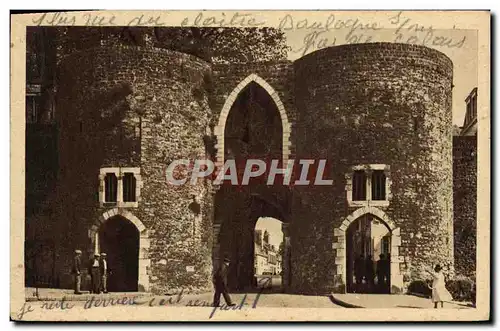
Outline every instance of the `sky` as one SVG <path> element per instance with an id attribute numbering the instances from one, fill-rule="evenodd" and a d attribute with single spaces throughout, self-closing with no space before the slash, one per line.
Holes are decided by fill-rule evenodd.
<path id="1" fill-rule="evenodd" d="M 275 246 L 276 250 L 278 249 L 280 244 L 283 240 L 283 234 L 281 228 L 282 222 L 276 219 L 267 217 L 260 217 L 257 221 L 255 228 L 257 230 L 268 230 L 270 237 L 270 244 Z"/>
<path id="2" fill-rule="evenodd" d="M 334 45 L 346 44 L 348 40 L 359 43 L 364 42 L 371 37 L 371 42 L 408 42 L 408 38 L 413 43 L 422 44 L 426 40 L 439 40 L 442 45 L 434 46 L 426 42 L 426 46 L 430 47 L 442 52 L 452 60 L 454 66 L 453 75 L 453 104 L 452 108 L 453 116 L 453 123 L 459 127 L 463 125 L 465 113 L 465 99 L 478 83 L 477 70 L 478 63 L 477 30 L 460 30 L 456 29 L 440 30 L 435 30 L 431 27 L 418 25 L 410 21 L 404 25 L 405 18 L 401 16 L 392 18 L 383 26 L 394 26 L 394 28 L 382 28 L 376 31 L 368 29 L 362 31 L 358 28 L 351 32 L 351 28 L 330 29 L 328 32 L 323 29 L 285 29 L 292 26 L 292 22 L 284 23 L 285 33 L 288 45 L 293 49 L 288 53 L 289 60 L 295 60 L 316 50 Z M 325 18 L 315 23 L 325 23 Z M 422 30 L 417 32 L 413 31 L 416 27 Z M 293 26 L 297 27 L 298 22 L 293 22 Z M 402 26 L 400 30 L 396 29 Z"/>

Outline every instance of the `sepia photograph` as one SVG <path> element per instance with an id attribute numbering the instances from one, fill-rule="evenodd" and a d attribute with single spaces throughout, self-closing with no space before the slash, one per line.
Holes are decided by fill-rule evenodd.
<path id="1" fill-rule="evenodd" d="M 265 12 L 95 12 L 16 14 L 21 19 L 12 31 L 11 76 L 16 67 L 17 92 L 12 92 L 11 110 L 12 126 L 24 138 L 11 136 L 21 158 L 11 157 L 12 174 L 21 192 L 11 234 L 24 240 L 11 251 L 18 306 L 11 308 L 11 319 L 18 321 L 65 320 L 161 321 L 166 320 L 456 320 L 488 320 L 489 316 L 489 98 L 489 83 L 479 73 L 489 61 L 489 12 L 328 12 Z M 375 313 L 353 318 L 353 307 Z M 477 177 L 481 157 L 487 172 Z M 306 309 L 327 308 L 309 316 Z M 78 318 L 79 309 L 94 314 Z M 267 317 L 271 308 L 276 308 L 274 317 Z M 381 316 L 376 309 L 391 309 Z M 477 213 L 484 206 L 481 223 Z"/>

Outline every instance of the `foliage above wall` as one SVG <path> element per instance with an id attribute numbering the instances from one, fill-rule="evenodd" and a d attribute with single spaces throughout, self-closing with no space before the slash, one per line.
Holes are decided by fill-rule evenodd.
<path id="1" fill-rule="evenodd" d="M 132 28 L 126 27 L 112 27 L 99 29 L 84 27 L 58 27 L 59 36 L 63 42 L 60 51 L 64 54 L 70 53 L 74 51 L 111 43 L 126 45 L 149 46 L 173 50 L 193 55 L 213 63 L 238 63 L 286 60 L 289 48 L 286 44 L 286 39 L 284 33 L 278 29 L 266 27 L 260 28 L 201 28 L 151 27 Z"/>

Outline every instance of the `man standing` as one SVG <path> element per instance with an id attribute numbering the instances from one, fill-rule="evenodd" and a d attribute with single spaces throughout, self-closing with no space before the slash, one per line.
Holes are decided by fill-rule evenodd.
<path id="1" fill-rule="evenodd" d="M 356 288 L 355 292 L 357 293 L 361 293 L 362 289 L 361 289 L 364 276 L 365 262 L 364 255 L 360 254 L 358 258 L 355 260 L 354 265 L 354 274 L 356 282 Z"/>
<path id="2" fill-rule="evenodd" d="M 391 259 L 390 254 L 387 254 L 384 265 L 384 281 L 386 288 L 385 290 L 389 293 L 390 293 L 390 277 Z"/>
<path id="3" fill-rule="evenodd" d="M 213 303 L 214 307 L 218 307 L 220 304 L 220 298 L 221 294 L 223 295 L 227 305 L 230 306 L 236 306 L 232 302 L 228 292 L 227 283 L 227 276 L 230 260 L 229 258 L 225 258 L 222 264 L 218 267 L 214 273 L 213 280 L 214 286 L 215 288 L 214 301 Z"/>
<path id="4" fill-rule="evenodd" d="M 101 277 L 101 289 L 104 293 L 108 293 L 107 287 L 107 283 L 108 267 L 106 257 L 106 253 L 101 253 L 100 258 L 99 269 Z"/>
<path id="5" fill-rule="evenodd" d="M 106 259 L 106 253 L 101 253 L 101 258 L 99 261 L 99 272 L 101 275 L 101 289 L 103 293 L 108 293 L 108 273 L 109 271 L 108 266 L 108 262 Z"/>
<path id="6" fill-rule="evenodd" d="M 94 258 L 90 260 L 89 265 L 89 273 L 91 276 L 91 293 L 98 294 L 100 293 L 100 269 L 99 254 L 95 252 L 94 257 Z"/>
<path id="7" fill-rule="evenodd" d="M 81 254 L 82 254 L 81 250 L 76 249 L 78 250 L 75 250 L 75 255 L 73 263 L 72 272 L 74 276 L 74 294 L 80 295 L 82 293 L 80 289 L 81 287 Z"/>
<path id="8" fill-rule="evenodd" d="M 365 277 L 369 291 L 373 291 L 374 287 L 374 281 L 375 275 L 374 264 L 372 259 L 372 255 L 368 255 L 365 265 Z"/>
<path id="9" fill-rule="evenodd" d="M 379 257 L 379 261 L 378 259 L 376 268 L 377 278 L 377 285 L 379 289 L 379 292 L 382 293 L 384 292 L 385 284 L 385 255 L 380 253 Z"/>

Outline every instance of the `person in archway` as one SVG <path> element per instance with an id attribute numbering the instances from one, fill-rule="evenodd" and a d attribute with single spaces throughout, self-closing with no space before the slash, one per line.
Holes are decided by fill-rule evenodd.
<path id="1" fill-rule="evenodd" d="M 372 259 L 372 255 L 368 255 L 366 259 L 365 266 L 365 276 L 367 284 L 367 286 L 369 291 L 373 291 L 374 287 L 375 272 L 374 268 L 374 264 Z"/>
<path id="2" fill-rule="evenodd" d="M 107 286 L 107 279 L 109 271 L 108 267 L 108 263 L 106 259 L 107 254 L 105 253 L 101 253 L 99 263 L 99 270 L 101 279 L 100 282 L 101 287 L 100 287 L 103 293 L 108 293 Z"/>
<path id="3" fill-rule="evenodd" d="M 391 257 L 390 252 L 387 256 L 385 264 L 385 273 L 384 275 L 385 277 L 386 291 L 390 292 L 390 281 Z"/>
<path id="4" fill-rule="evenodd" d="M 230 259 L 226 257 L 214 273 L 213 280 L 215 291 L 213 303 L 214 308 L 220 306 L 220 298 L 221 294 L 222 294 L 228 306 L 235 306 L 235 304 L 231 302 L 231 298 L 228 292 L 227 281 L 228 267 L 229 269 Z"/>
<path id="5" fill-rule="evenodd" d="M 363 279 L 365 275 L 365 262 L 364 255 L 360 254 L 358 258 L 356 258 L 354 265 L 354 273 L 356 284 L 356 291 L 358 294 L 361 290 Z"/>
<path id="6" fill-rule="evenodd" d="M 73 263 L 72 272 L 74 275 L 74 294 L 78 295 L 82 294 L 81 289 L 81 254 L 82 254 L 81 250 L 76 249 L 78 250 L 75 250 L 75 255 Z"/>
<path id="7" fill-rule="evenodd" d="M 379 257 L 379 261 L 378 259 L 376 268 L 377 278 L 377 286 L 380 292 L 384 292 L 385 282 L 385 258 L 384 254 L 380 254 Z"/>
<path id="8" fill-rule="evenodd" d="M 94 258 L 90 260 L 88 270 L 91 277 L 91 288 L 90 292 L 95 294 L 99 294 L 100 292 L 100 263 L 99 259 L 100 255 L 98 253 L 94 253 Z"/>

